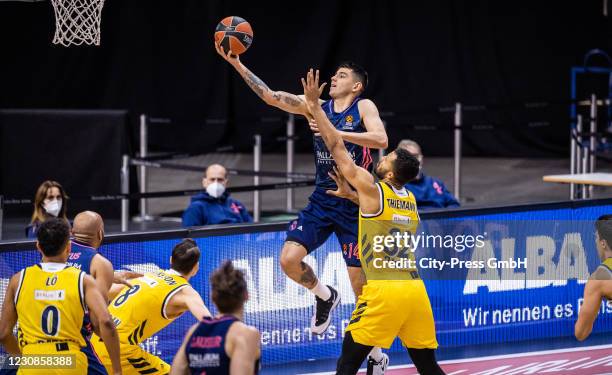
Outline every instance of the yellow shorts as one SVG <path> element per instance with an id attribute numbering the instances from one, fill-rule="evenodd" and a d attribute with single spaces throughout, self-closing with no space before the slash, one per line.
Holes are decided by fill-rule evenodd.
<path id="1" fill-rule="evenodd" d="M 170 365 L 158 357 L 146 351 L 137 345 L 120 344 L 120 355 L 122 371 L 124 375 L 160 374 L 168 374 L 170 371 Z M 112 374 L 112 364 L 104 343 L 94 335 L 95 340 L 92 338 L 92 344 L 102 363 L 109 374 Z"/>
<path id="2" fill-rule="evenodd" d="M 363 345 L 389 348 L 398 335 L 405 347 L 418 349 L 436 349 L 438 345 L 436 338 L 435 327 L 431 305 L 424 284 L 422 280 L 400 280 L 396 281 L 384 280 L 368 281 L 359 297 L 347 329 L 352 334 L 354 341 Z"/>
<path id="3" fill-rule="evenodd" d="M 22 355 L 27 356 L 32 356 L 30 360 L 36 360 L 39 364 L 28 368 L 20 367 L 16 374 L 75 374 L 73 375 L 86 374 L 88 371 L 88 362 L 86 354 L 82 352 L 80 346 L 75 343 L 64 343 L 61 345 L 67 345 L 67 350 L 57 351 L 57 343 L 42 343 L 40 344 L 29 344 L 22 347 Z M 39 365 L 42 360 L 56 362 L 52 365 Z M 46 356 L 54 357 L 52 359 Z"/>

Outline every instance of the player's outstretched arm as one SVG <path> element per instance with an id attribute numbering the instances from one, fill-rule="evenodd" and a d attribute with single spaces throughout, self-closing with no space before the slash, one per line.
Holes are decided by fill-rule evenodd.
<path id="1" fill-rule="evenodd" d="M 255 373 L 255 363 L 260 355 L 260 334 L 255 328 L 240 324 L 240 326 L 230 328 L 228 333 L 229 337 L 228 354 L 231 358 L 230 367 L 230 375 L 250 375 Z"/>
<path id="2" fill-rule="evenodd" d="M 290 113 L 299 114 L 306 116 L 307 112 L 306 106 L 303 99 L 296 95 L 281 91 L 273 91 L 258 77 L 253 73 L 242 63 L 237 55 L 233 55 L 230 50 L 226 53 L 221 45 L 215 43 L 215 48 L 218 54 L 232 65 L 251 89 L 265 102 L 269 105 L 273 106 Z"/>
<path id="3" fill-rule="evenodd" d="M 344 141 L 362 146 L 379 149 L 386 149 L 388 146 L 388 139 L 384 125 L 381 119 L 376 105 L 369 99 L 359 100 L 358 104 L 359 112 L 362 118 L 365 127 L 367 131 L 359 133 L 353 132 L 338 131 Z M 312 131 L 316 134 L 320 134 L 316 121 L 309 124 Z"/>
<path id="4" fill-rule="evenodd" d="M 178 350 L 173 360 L 171 368 L 170 375 L 185 375 L 189 374 L 189 365 L 186 354 L 186 346 L 188 341 L 199 324 L 197 323 L 192 325 L 186 334 L 180 348 Z"/>
<path id="5" fill-rule="evenodd" d="M 319 87 L 319 71 L 314 72 L 310 69 L 305 80 L 302 78 L 307 109 L 318 125 L 320 134 L 326 146 L 332 155 L 337 166 L 342 174 L 357 191 L 359 195 L 363 192 L 368 194 L 374 192 L 378 194 L 372 175 L 366 170 L 356 165 L 347 150 L 340 132 L 333 126 L 318 103 L 318 100 L 326 84 L 325 82 Z"/>
<path id="6" fill-rule="evenodd" d="M 173 296 L 170 301 L 166 310 L 166 316 L 177 316 L 188 310 L 198 321 L 204 319 L 202 318 L 212 316 L 198 292 L 194 290 L 192 286 L 186 286 Z"/>
<path id="7" fill-rule="evenodd" d="M 607 282 L 602 280 L 589 279 L 585 286 L 584 295 L 584 302 L 580 309 L 577 321 L 575 325 L 575 337 L 580 341 L 585 340 L 590 334 L 592 330 L 594 322 L 597 316 L 602 299 L 601 288 L 601 283 Z"/>
<path id="8" fill-rule="evenodd" d="M 85 302 L 92 315 L 92 322 L 97 325 L 100 336 L 104 342 L 112 363 L 113 373 L 116 375 L 122 373 L 120 358 L 120 348 L 118 335 L 112 317 L 107 308 L 107 304 L 105 300 L 92 277 L 86 274 L 83 279 L 85 294 Z"/>
<path id="9" fill-rule="evenodd" d="M 0 340 L 6 352 L 13 355 L 19 355 L 21 352 L 17 340 L 13 334 L 13 330 L 17 320 L 17 313 L 15 303 L 15 296 L 19 281 L 20 273 L 17 273 L 11 277 L 5 293 L 1 316 L 0 317 Z"/>
<path id="10" fill-rule="evenodd" d="M 91 264 L 91 275 L 95 280 L 102 295 L 107 302 L 109 301 L 109 297 L 108 293 L 113 283 L 114 273 L 113 267 L 110 261 L 99 254 L 96 254 L 93 258 Z"/>

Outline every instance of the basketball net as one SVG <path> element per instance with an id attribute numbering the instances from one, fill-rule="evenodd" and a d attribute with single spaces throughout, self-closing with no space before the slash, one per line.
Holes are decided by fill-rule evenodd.
<path id="1" fill-rule="evenodd" d="M 98 46 L 100 43 L 100 26 L 102 9 L 104 4 L 104 0 L 51 0 L 54 9 L 56 21 L 56 28 L 53 40 L 53 44 L 60 44 L 67 47 L 73 45 L 80 45 L 85 44 Z"/>

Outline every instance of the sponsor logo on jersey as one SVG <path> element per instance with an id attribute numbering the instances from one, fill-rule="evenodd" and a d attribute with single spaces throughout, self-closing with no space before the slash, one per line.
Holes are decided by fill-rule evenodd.
<path id="1" fill-rule="evenodd" d="M 35 290 L 34 293 L 34 300 L 57 301 L 64 300 L 65 298 L 65 290 L 55 290 L 51 291 L 43 290 Z"/>

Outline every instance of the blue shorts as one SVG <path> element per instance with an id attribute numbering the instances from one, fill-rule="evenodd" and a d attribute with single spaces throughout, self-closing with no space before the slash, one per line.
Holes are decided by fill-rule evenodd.
<path id="1" fill-rule="evenodd" d="M 107 375 L 108 373 L 106 369 L 101 362 L 99 358 L 95 352 L 91 344 L 90 339 L 86 339 L 87 345 L 86 347 L 81 348 L 81 352 L 85 353 L 87 357 L 88 363 L 88 370 L 87 375 Z"/>
<path id="2" fill-rule="evenodd" d="M 316 189 L 310 197 L 308 206 L 300 212 L 297 219 L 289 223 L 286 241 L 294 241 L 305 247 L 308 253 L 312 252 L 319 247 L 334 233 L 338 239 L 347 267 L 361 267 L 358 249 L 358 206 L 351 201 L 326 194 L 324 189 Z"/>

